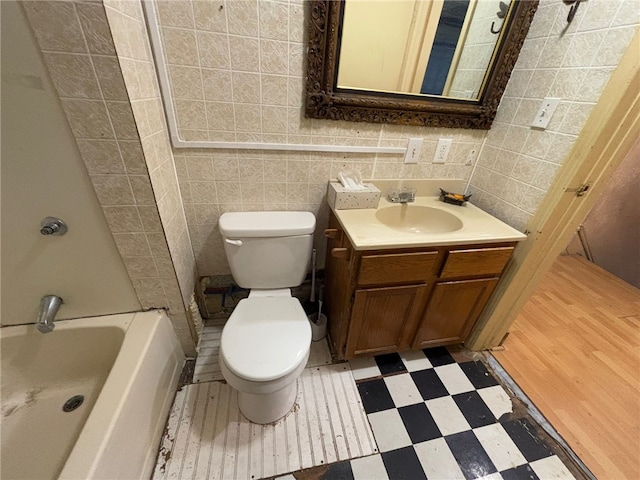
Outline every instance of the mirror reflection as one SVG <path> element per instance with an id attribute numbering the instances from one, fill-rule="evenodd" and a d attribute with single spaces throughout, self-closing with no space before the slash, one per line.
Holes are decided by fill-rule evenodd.
<path id="1" fill-rule="evenodd" d="M 346 0 L 344 7 L 337 82 L 338 89 L 370 91 L 444 97 L 476 101 L 480 98 L 487 74 L 503 32 L 502 25 L 509 17 L 512 0 Z"/>

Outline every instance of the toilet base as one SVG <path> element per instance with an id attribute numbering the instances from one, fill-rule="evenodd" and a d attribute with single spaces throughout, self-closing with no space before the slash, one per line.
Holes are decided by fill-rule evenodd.
<path id="1" fill-rule="evenodd" d="M 297 380 L 291 383 L 286 387 L 273 393 L 265 394 L 254 394 L 242 392 L 238 392 L 238 402 L 241 413 L 249 420 L 254 423 L 261 424 L 266 424 L 274 422 L 285 416 L 290 411 L 294 404 L 297 394 Z"/>

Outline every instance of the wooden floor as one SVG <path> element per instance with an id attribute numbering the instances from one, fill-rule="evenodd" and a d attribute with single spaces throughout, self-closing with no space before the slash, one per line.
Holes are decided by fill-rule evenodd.
<path id="1" fill-rule="evenodd" d="M 640 291 L 579 256 L 560 256 L 526 305 L 511 329 L 503 351 L 493 352 L 496 358 L 594 474 L 600 479 L 640 479 Z"/>

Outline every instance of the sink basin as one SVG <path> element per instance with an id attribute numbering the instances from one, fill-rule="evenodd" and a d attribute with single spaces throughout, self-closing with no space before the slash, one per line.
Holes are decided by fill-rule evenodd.
<path id="1" fill-rule="evenodd" d="M 400 231 L 420 234 L 427 233 L 447 233 L 457 231 L 463 227 L 462 221 L 454 215 L 448 212 L 435 208 L 421 205 L 403 204 L 399 204 L 388 207 L 380 208 L 376 213 L 376 219 L 381 223 L 389 227 Z"/>

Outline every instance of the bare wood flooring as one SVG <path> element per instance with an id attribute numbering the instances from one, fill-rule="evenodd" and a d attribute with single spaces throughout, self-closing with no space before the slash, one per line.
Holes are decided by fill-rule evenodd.
<path id="1" fill-rule="evenodd" d="M 560 256 L 512 326 L 503 351 L 493 352 L 496 358 L 595 475 L 600 479 L 640 479 L 640 291 L 579 256 Z"/>

